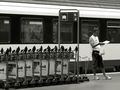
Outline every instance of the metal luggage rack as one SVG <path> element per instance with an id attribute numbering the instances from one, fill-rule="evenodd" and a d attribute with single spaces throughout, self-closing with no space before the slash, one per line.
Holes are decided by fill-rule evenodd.
<path id="1" fill-rule="evenodd" d="M 23 87 L 24 88 L 31 87 L 35 87 L 42 86 L 66 84 L 73 83 L 77 83 L 85 81 L 89 81 L 89 80 L 85 74 L 86 78 L 82 78 L 81 76 L 77 76 L 76 73 L 77 73 L 76 70 L 78 67 L 76 67 L 77 59 L 76 57 L 74 58 L 75 54 L 78 52 L 76 48 L 75 53 L 72 51 L 71 47 L 67 48 L 66 49 L 63 45 L 59 50 L 56 45 L 55 47 L 51 49 L 49 46 L 47 48 L 43 49 L 42 45 L 38 50 L 34 45 L 32 49 L 28 49 L 27 45 L 23 50 L 22 49 L 21 51 L 19 46 L 16 50 L 12 50 L 11 46 L 10 48 L 8 48 L 5 52 L 3 48 L 1 49 L 0 58 L 0 88 L 8 89 L 9 88 L 19 88 Z M 70 72 L 70 59 L 74 59 L 74 73 L 72 75 Z"/>

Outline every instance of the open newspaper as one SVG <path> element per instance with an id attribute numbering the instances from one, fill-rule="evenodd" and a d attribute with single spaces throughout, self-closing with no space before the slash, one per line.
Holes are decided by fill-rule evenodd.
<path id="1" fill-rule="evenodd" d="M 106 45 L 110 43 L 111 42 L 107 40 L 103 42 L 104 44 L 105 45 L 101 45 L 100 55 L 105 55 L 105 49 Z"/>

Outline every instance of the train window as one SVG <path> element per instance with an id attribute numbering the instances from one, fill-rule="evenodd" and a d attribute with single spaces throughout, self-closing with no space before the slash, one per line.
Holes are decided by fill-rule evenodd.
<path id="1" fill-rule="evenodd" d="M 99 21 L 97 20 L 92 20 L 82 19 L 81 22 L 81 42 L 84 43 L 88 43 L 89 42 L 89 38 L 92 34 L 92 31 L 95 29 L 93 28 L 97 28 L 99 31 Z"/>
<path id="2" fill-rule="evenodd" d="M 43 43 L 43 21 L 40 19 L 24 19 L 26 18 L 22 19 L 21 24 L 21 42 L 24 43 Z"/>
<path id="3" fill-rule="evenodd" d="M 111 41 L 113 43 L 120 43 L 120 21 L 110 20 L 108 20 L 107 23 L 107 39 Z"/>
<path id="4" fill-rule="evenodd" d="M 0 18 L 0 43 L 10 43 L 10 19 L 9 18 L 1 17 Z"/>
<path id="5" fill-rule="evenodd" d="M 69 43 L 73 42 L 73 23 L 71 22 L 62 22 L 60 28 L 60 42 L 63 43 Z M 53 20 L 53 41 L 54 43 L 58 43 L 58 20 Z"/>
<path id="6" fill-rule="evenodd" d="M 52 40 L 53 38 L 53 43 L 58 43 L 58 20 L 53 20 L 53 33 L 52 36 L 53 34 Z"/>
<path id="7" fill-rule="evenodd" d="M 60 42 L 63 43 L 72 43 L 73 41 L 73 22 L 65 22 L 61 23 L 60 36 L 61 34 L 60 38 Z"/>

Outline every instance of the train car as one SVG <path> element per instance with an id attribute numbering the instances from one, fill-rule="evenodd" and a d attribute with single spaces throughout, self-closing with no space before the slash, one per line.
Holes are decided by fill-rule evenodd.
<path id="1" fill-rule="evenodd" d="M 91 48 L 88 42 L 90 36 L 93 29 L 97 28 L 100 32 L 100 33 L 99 37 L 101 42 L 102 41 L 109 40 L 111 44 L 109 44 L 104 47 L 105 49 L 105 55 L 103 56 L 105 63 L 105 65 L 108 71 L 120 71 L 120 56 L 119 52 L 120 46 L 120 11 L 119 9 L 99 8 L 101 7 L 94 8 L 96 7 L 86 7 L 58 5 L 52 5 L 36 3 L 36 4 L 27 3 L 7 2 L 1 1 L 0 4 L 0 48 L 4 48 L 5 51 L 10 45 L 13 48 L 11 49 L 15 49 L 19 46 L 23 50 L 26 45 L 30 50 L 34 45 L 37 49 L 41 46 L 43 46 L 43 48 L 47 48 L 48 45 L 52 48 L 58 45 L 58 30 L 59 10 L 62 9 L 75 9 L 79 10 L 79 28 L 80 26 L 79 33 L 80 34 L 79 41 L 79 56 L 84 57 L 86 56 L 90 58 L 90 62 L 92 60 L 91 55 Z M 60 40 L 60 44 L 67 48 L 71 47 L 73 51 L 77 45 L 77 29 L 76 27 L 77 23 L 75 22 L 71 22 L 66 22 L 61 24 L 61 29 L 60 33 L 61 37 Z M 79 59 L 81 60 L 80 68 L 81 72 L 84 68 L 84 59 Z M 70 65 L 74 64 L 73 63 L 71 59 L 71 63 Z M 90 68 L 88 69 L 91 69 L 91 65 Z M 72 67 L 71 70 L 73 69 Z"/>

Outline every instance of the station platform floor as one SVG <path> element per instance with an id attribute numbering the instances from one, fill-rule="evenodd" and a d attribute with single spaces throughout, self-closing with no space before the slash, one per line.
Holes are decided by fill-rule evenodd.
<path id="1" fill-rule="evenodd" d="M 116 72 L 118 73 L 107 73 L 108 75 L 112 77 L 112 79 L 110 80 L 105 80 L 103 79 L 103 75 L 102 74 L 98 74 L 98 75 L 100 78 L 100 80 L 93 80 L 93 75 L 92 74 L 86 75 L 89 77 L 90 81 L 88 81 L 76 84 L 69 84 L 61 85 L 49 86 L 39 87 L 31 88 L 17 89 L 18 90 L 120 90 L 120 72 Z"/>

